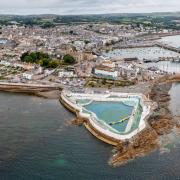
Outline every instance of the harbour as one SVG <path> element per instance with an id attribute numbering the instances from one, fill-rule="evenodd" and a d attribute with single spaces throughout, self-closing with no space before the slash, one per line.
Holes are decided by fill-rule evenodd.
<path id="1" fill-rule="evenodd" d="M 155 47 L 148 47 L 144 48 L 134 48 L 120 49 L 116 49 L 107 53 L 103 53 L 103 55 L 107 56 L 109 58 L 118 58 L 119 56 L 119 59 L 124 58 L 136 58 L 134 57 L 141 59 L 139 60 L 147 59 L 154 60 L 158 61 L 160 57 L 161 58 L 171 58 L 179 57 L 180 55 L 179 53 L 169 50 L 163 49 L 165 48 Z"/>

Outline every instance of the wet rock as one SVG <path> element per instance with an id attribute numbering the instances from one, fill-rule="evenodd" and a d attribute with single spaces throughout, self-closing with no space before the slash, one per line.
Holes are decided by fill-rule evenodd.
<path id="1" fill-rule="evenodd" d="M 157 106 L 153 110 L 152 114 L 147 121 L 150 127 L 145 129 L 132 139 L 125 144 L 124 142 L 121 142 L 117 148 L 117 153 L 111 158 L 110 163 L 110 164 L 115 166 L 118 165 L 122 165 L 126 163 L 130 160 L 138 157 L 143 156 L 153 151 L 157 148 L 159 147 L 158 140 L 162 135 L 169 134 L 174 127 L 179 128 L 180 130 L 180 117 L 178 117 L 174 118 L 171 111 L 170 112 L 169 107 L 170 97 L 169 92 L 172 86 L 172 82 L 179 80 L 180 80 L 180 76 L 174 78 L 168 76 L 164 76 L 156 81 L 152 86 L 151 89 L 149 96 L 152 101 L 156 102 Z"/>
<path id="2" fill-rule="evenodd" d="M 83 124 L 86 120 L 82 118 L 78 117 L 72 120 L 72 122 L 73 125 L 78 125 L 79 126 L 83 125 Z"/>
<path id="3" fill-rule="evenodd" d="M 163 135 L 169 133 L 170 133 L 174 126 L 175 125 L 172 119 L 162 118 L 163 119 L 158 119 L 153 121 L 152 120 L 150 124 L 153 129 L 155 130 L 158 135 Z"/>
<path id="4" fill-rule="evenodd" d="M 126 141 L 126 147 L 123 142 L 118 148 L 119 148 L 119 151 L 114 155 L 110 161 L 110 164 L 114 166 L 126 164 L 129 160 L 142 156 L 146 155 L 146 154 L 151 152 L 157 148 L 158 146 L 157 139 L 158 137 L 156 133 L 153 129 L 149 128 L 147 128 L 137 135 L 127 143 Z"/>

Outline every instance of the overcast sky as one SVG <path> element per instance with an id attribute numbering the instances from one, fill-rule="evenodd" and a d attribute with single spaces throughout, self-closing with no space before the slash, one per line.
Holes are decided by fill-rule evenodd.
<path id="1" fill-rule="evenodd" d="M 46 14 L 44 13 L 51 14 L 90 14 L 111 13 L 122 13 L 149 12 L 180 11 L 180 0 L 0 0 L 0 14 Z"/>

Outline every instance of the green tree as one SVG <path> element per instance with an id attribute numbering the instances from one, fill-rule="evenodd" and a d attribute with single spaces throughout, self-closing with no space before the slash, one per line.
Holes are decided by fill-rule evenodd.
<path id="1" fill-rule="evenodd" d="M 51 28 L 55 27 L 55 24 L 51 22 L 45 22 L 42 26 L 42 28 Z"/>
<path id="2" fill-rule="evenodd" d="M 49 65 L 49 60 L 44 58 L 43 60 L 42 58 L 43 63 L 42 66 L 47 68 Z"/>
<path id="3" fill-rule="evenodd" d="M 76 61 L 74 57 L 68 54 L 66 55 L 65 55 L 63 59 L 64 61 L 64 63 L 69 64 L 74 64 Z"/>
<path id="4" fill-rule="evenodd" d="M 59 65 L 59 61 L 57 60 L 51 60 L 49 63 L 48 67 L 51 68 L 57 68 Z"/>
<path id="5" fill-rule="evenodd" d="M 21 61 L 31 63 L 35 63 L 41 65 L 42 67 L 49 68 L 55 68 L 60 64 L 58 60 L 52 60 L 47 53 L 37 52 L 30 52 L 32 53 L 27 52 L 23 54 L 22 53 L 21 60 Z"/>
<path id="6" fill-rule="evenodd" d="M 29 55 L 29 52 L 24 52 L 26 53 L 23 53 L 21 57 L 21 61 L 25 61 L 25 57 Z"/>
<path id="7" fill-rule="evenodd" d="M 29 56 L 31 57 L 31 58 L 33 62 L 36 62 L 38 60 L 37 53 L 36 52 L 32 52 L 32 54 L 31 52 Z"/>
<path id="8" fill-rule="evenodd" d="M 30 56 L 25 56 L 24 58 L 24 62 L 32 63 L 33 61 L 32 57 Z"/>

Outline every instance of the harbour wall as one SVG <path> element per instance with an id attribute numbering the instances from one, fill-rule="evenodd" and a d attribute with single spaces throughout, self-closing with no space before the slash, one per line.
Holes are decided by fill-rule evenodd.
<path id="1" fill-rule="evenodd" d="M 10 83 L 4 82 L 0 82 L 0 91 L 13 92 L 31 93 L 44 92 L 46 92 L 56 90 L 61 90 L 62 88 L 58 86 L 49 85 L 33 84 L 16 83 Z"/>
<path id="2" fill-rule="evenodd" d="M 130 133 L 126 134 L 121 134 L 115 133 L 111 131 L 107 128 L 98 122 L 96 118 L 93 114 L 83 112 L 83 107 L 69 100 L 70 99 L 66 97 L 66 93 L 64 91 L 61 93 L 61 97 L 60 99 L 61 103 L 67 107 L 73 112 L 75 112 L 77 116 L 87 120 L 83 124 L 87 127 L 88 131 L 90 127 L 91 131 L 90 132 L 94 135 L 99 139 L 100 139 L 109 144 L 115 145 L 119 140 L 119 142 L 131 139 L 133 137 L 144 129 L 146 128 L 146 119 L 149 118 L 149 115 L 151 111 L 151 109 L 149 105 L 145 104 L 144 103 L 143 101 L 145 97 L 141 96 L 139 97 L 143 98 L 142 101 L 140 101 L 142 108 L 143 106 L 143 111 L 141 117 L 140 123 L 138 129 L 137 129 Z M 88 94 L 90 95 L 85 95 L 86 97 L 88 96 L 92 97 L 96 95 L 92 94 Z M 121 94 L 119 93 L 113 93 L 110 95 L 119 95 Z M 126 96 L 128 96 L 128 94 L 123 93 L 120 95 Z M 136 96 L 137 98 L 137 94 L 131 94 L 133 98 L 133 96 Z M 97 95 L 98 101 L 101 95 Z M 98 138 L 96 134 L 97 134 L 98 133 L 99 135 Z M 92 131 L 94 132 L 95 131 L 96 133 L 92 133 Z M 108 142 L 110 141 L 111 143 Z"/>

